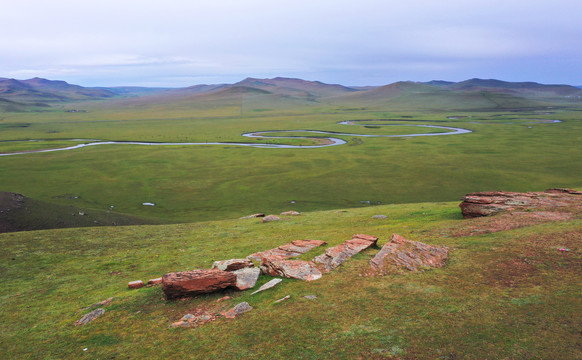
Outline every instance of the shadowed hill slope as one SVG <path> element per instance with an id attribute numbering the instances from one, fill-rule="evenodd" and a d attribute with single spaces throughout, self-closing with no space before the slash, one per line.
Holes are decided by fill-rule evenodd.
<path id="1" fill-rule="evenodd" d="M 125 225 L 160 224 L 169 222 L 155 219 L 148 219 L 141 217 L 122 214 L 107 211 L 76 207 L 72 205 L 68 206 L 53 204 L 28 198 L 20 194 L 5 192 L 0 192 L 0 233 L 9 232 L 78 227 L 108 226 Z"/>

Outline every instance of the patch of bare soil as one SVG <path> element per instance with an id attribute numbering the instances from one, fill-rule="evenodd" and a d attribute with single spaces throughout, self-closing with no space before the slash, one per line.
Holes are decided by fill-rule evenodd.
<path id="1" fill-rule="evenodd" d="M 501 213 L 493 216 L 468 219 L 464 220 L 457 228 L 450 229 L 451 236 L 456 237 L 460 237 L 485 234 L 531 226 L 543 223 L 570 220 L 575 217 L 576 212 L 562 211 L 545 211 L 525 212 L 521 211 Z"/>
<path id="2" fill-rule="evenodd" d="M 582 229 L 579 230 L 534 236 L 526 239 L 520 239 L 519 244 L 510 250 L 516 254 L 512 258 L 495 261 L 489 264 L 485 271 L 489 283 L 493 285 L 512 288 L 524 285 L 538 285 L 543 283 L 542 276 L 549 271 L 558 273 L 563 280 L 578 278 L 582 262 L 579 253 L 580 244 L 582 244 Z"/>

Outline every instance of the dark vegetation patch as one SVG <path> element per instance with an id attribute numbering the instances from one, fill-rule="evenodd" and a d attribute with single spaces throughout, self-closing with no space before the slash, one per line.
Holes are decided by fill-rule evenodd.
<path id="1" fill-rule="evenodd" d="M 78 227 L 107 226 L 137 225 L 146 224 L 159 224 L 164 222 L 160 220 L 116 213 L 115 212 L 86 208 L 80 208 L 73 205 L 68 206 L 40 201 L 26 197 L 20 194 L 5 192 L 0 192 L 0 233 L 37 230 Z"/>

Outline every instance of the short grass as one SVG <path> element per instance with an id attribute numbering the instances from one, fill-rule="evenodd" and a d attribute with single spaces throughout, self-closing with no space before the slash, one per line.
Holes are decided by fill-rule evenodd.
<path id="1" fill-rule="evenodd" d="M 450 238 L 451 230 L 463 222 L 456 202 L 391 205 L 308 213 L 279 222 L 261 224 L 258 219 L 213 221 L 174 225 L 69 229 L 0 234 L 2 286 L 0 297 L 0 350 L 3 359 L 41 358 L 46 359 L 135 359 L 139 358 L 162 359 L 249 359 L 582 359 L 580 277 L 582 224 L 581 219 L 471 237 Z M 168 272 L 210 267 L 213 261 L 240 257 L 302 238 L 326 240 L 333 247 L 356 233 L 379 235 L 381 247 L 394 232 L 411 239 L 451 247 L 450 259 L 445 267 L 425 272 L 379 277 L 359 276 L 368 268 L 368 261 L 379 249 L 368 249 L 323 278 L 313 282 L 286 280 L 276 288 L 251 296 L 249 292 L 226 292 L 234 298 L 219 304 L 215 302 L 223 293 L 202 296 L 186 301 L 164 301 L 160 287 L 127 290 L 127 282 L 138 279 L 147 280 Z M 171 323 L 200 307 L 229 307 L 246 300 L 255 309 L 235 320 L 219 319 L 196 329 L 168 328 Z M 73 323 L 90 310 L 80 309 L 109 297 L 116 297 L 102 317 L 85 326 L 75 327 Z M 318 248 L 302 257 L 309 258 L 324 251 Z M 386 220 L 371 219 L 376 214 L 388 215 Z M 273 302 L 287 295 L 292 298 L 277 304 Z M 317 295 L 317 300 L 303 299 L 304 295 Z M 569 252 L 557 251 L 563 247 L 570 248 Z M 270 279 L 262 276 L 260 285 Z"/>

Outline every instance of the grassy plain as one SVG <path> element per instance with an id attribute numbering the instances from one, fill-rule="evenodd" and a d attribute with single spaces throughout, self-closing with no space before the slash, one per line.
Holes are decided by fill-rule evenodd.
<path id="1" fill-rule="evenodd" d="M 55 111 L 32 113 L 3 113 L 0 122 L 0 140 L 44 139 L 44 142 L 0 142 L 1 153 L 71 145 L 70 139 L 90 139 L 124 141 L 179 142 L 237 142 L 280 143 L 312 145 L 312 140 L 243 138 L 239 134 L 252 131 L 305 129 L 366 134 L 396 134 L 434 132 L 434 129 L 407 126 L 389 127 L 372 127 L 379 124 L 428 124 L 468 128 L 474 132 L 462 135 L 406 138 L 369 138 L 353 136 L 337 136 L 348 141 L 347 145 L 316 149 L 265 149 L 230 146 L 190 146 L 156 147 L 132 145 L 106 145 L 63 152 L 0 157 L 0 182 L 2 190 L 16 192 L 41 200 L 70 204 L 58 197 L 63 194 L 75 194 L 75 205 L 105 210 L 114 205 L 119 212 L 176 221 L 194 221 L 236 217 L 255 212 L 271 212 L 285 207 L 300 211 L 361 206 L 362 201 L 385 204 L 430 201 L 452 201 L 471 191 L 492 190 L 532 191 L 553 187 L 582 187 L 582 138 L 582 113 L 573 107 L 477 111 L 449 109 L 445 103 L 440 110 L 386 111 L 380 107 L 348 108 L 328 103 L 319 103 L 287 108 L 265 100 L 229 98 L 220 102 L 150 101 L 146 97 L 119 101 L 70 104 Z M 364 122 L 365 126 L 338 125 L 339 120 L 393 120 Z M 560 119 L 562 124 L 538 123 L 530 119 Z M 88 112 L 66 113 L 64 108 L 84 108 Z M 154 202 L 156 207 L 143 207 L 142 202 Z M 448 119 L 452 116 L 467 116 L 459 119 Z"/>
<path id="2" fill-rule="evenodd" d="M 457 202 L 395 205 L 306 213 L 286 221 L 262 224 L 258 219 L 217 221 L 170 225 L 66 229 L 0 234 L 1 253 L 0 269 L 3 279 L 0 313 L 0 346 L 3 359 L 41 358 L 46 359 L 219 359 L 502 359 L 577 359 L 582 358 L 579 315 L 582 304 L 580 296 L 580 231 L 582 224 L 580 219 L 470 237 L 452 237 L 454 230 L 463 224 Z M 320 280 L 307 282 L 286 279 L 276 288 L 251 296 L 250 291 L 218 293 L 175 302 L 164 301 L 160 286 L 128 291 L 127 282 L 139 279 L 146 281 L 168 272 L 210 267 L 215 260 L 241 257 L 302 238 L 321 239 L 334 246 L 360 232 L 380 236 L 379 246 L 383 245 L 394 231 L 410 239 L 451 247 L 451 257 L 445 267 L 425 272 L 378 277 L 361 276 L 378 249 L 365 250 Z M 172 322 L 201 308 L 218 312 L 245 300 L 255 309 L 235 320 L 220 319 L 197 328 L 168 328 Z M 102 317 L 85 326 L 74 326 L 74 322 L 90 310 L 81 309 L 110 297 L 115 298 Z M 307 259 L 324 251 L 320 248 L 302 256 Z M 226 294 L 234 298 L 219 304 L 215 301 Z M 373 220 L 374 214 L 385 214 L 389 219 Z M 273 302 L 287 295 L 292 298 L 277 304 Z M 317 300 L 306 300 L 304 295 L 317 295 Z M 258 284 L 266 283 L 270 277 L 262 276 Z M 571 248 L 567 253 L 557 251 L 562 247 Z"/>

